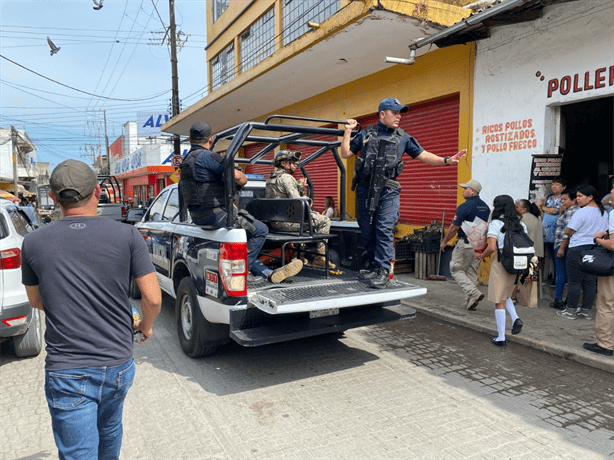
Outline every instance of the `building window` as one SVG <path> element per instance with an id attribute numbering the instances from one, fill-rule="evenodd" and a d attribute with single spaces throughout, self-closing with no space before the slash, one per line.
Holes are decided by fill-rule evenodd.
<path id="1" fill-rule="evenodd" d="M 241 72 L 244 72 L 275 52 L 275 39 L 274 35 L 275 31 L 274 10 L 275 9 L 271 8 L 240 35 L 240 52 Z"/>
<path id="2" fill-rule="evenodd" d="M 282 20 L 283 36 L 283 44 L 284 46 L 295 40 L 304 34 L 309 31 L 308 22 L 314 22 L 319 23 L 324 21 L 330 17 L 338 11 L 340 2 L 339 0 L 283 0 L 283 16 Z"/>
<path id="3" fill-rule="evenodd" d="M 212 90 L 215 90 L 227 82 L 234 78 L 235 74 L 234 63 L 234 43 L 232 43 L 211 60 L 212 86 Z"/>
<path id="4" fill-rule="evenodd" d="M 230 2 L 230 0 L 213 0 L 213 22 L 215 22 L 220 16 L 228 7 Z"/>

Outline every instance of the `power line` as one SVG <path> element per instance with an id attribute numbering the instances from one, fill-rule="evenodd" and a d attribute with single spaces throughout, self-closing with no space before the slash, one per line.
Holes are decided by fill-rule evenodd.
<path id="1" fill-rule="evenodd" d="M 73 90 L 79 92 L 95 97 L 102 99 L 129 102 L 138 102 L 147 100 L 155 98 L 160 96 L 169 92 L 171 90 L 167 90 L 155 96 L 146 98 L 134 99 L 130 99 L 114 98 L 98 95 L 84 91 L 62 83 L 50 78 L 43 75 L 20 64 L 0 54 L 0 57 L 34 74 L 52 82 Z"/>

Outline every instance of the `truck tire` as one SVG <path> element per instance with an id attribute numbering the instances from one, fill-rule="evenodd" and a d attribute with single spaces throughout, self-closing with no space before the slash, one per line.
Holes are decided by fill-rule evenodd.
<path id="1" fill-rule="evenodd" d="M 33 309 L 32 319 L 29 327 L 26 333 L 22 335 L 13 337 L 13 341 L 15 353 L 20 358 L 25 357 L 36 356 L 42 351 L 42 326 L 40 317 L 40 313 L 38 309 Z"/>
<path id="2" fill-rule="evenodd" d="M 129 297 L 133 299 L 139 299 L 141 298 L 141 294 L 137 284 L 134 278 L 135 277 L 131 277 L 130 282 L 129 293 Z"/>
<path id="3" fill-rule="evenodd" d="M 181 347 L 185 354 L 192 358 L 196 358 L 213 354 L 217 350 L 218 346 L 206 346 L 204 343 L 208 335 L 208 331 L 212 325 L 203 316 L 198 303 L 195 287 L 190 277 L 184 277 L 181 281 L 177 292 L 176 303 L 176 316 L 178 335 Z"/>

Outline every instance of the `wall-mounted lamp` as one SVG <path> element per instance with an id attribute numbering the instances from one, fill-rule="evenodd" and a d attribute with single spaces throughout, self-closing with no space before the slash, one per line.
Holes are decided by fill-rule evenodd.
<path id="1" fill-rule="evenodd" d="M 387 63 L 398 64 L 411 65 L 415 62 L 416 56 L 416 50 L 414 49 L 410 49 L 410 57 L 409 59 L 401 58 L 390 57 L 386 57 L 386 61 Z"/>

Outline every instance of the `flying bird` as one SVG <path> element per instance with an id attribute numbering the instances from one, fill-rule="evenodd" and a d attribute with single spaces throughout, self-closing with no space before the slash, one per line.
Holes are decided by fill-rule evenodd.
<path id="1" fill-rule="evenodd" d="M 92 0 L 93 2 L 96 6 L 93 7 L 94 10 L 100 10 L 103 6 L 103 0 L 95 1 L 97 0 Z"/>
<path id="2" fill-rule="evenodd" d="M 47 37 L 47 41 L 51 49 L 50 51 L 50 55 L 52 56 L 58 52 L 61 48 L 56 46 L 49 37 Z"/>

